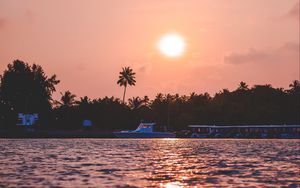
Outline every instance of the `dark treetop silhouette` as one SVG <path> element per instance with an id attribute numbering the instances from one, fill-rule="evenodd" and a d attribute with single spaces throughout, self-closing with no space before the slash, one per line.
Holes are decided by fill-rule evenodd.
<path id="1" fill-rule="evenodd" d="M 75 104 L 76 102 L 75 97 L 76 99 L 76 95 L 73 94 L 69 91 L 64 92 L 66 93 L 61 93 L 61 97 L 60 101 L 56 101 L 56 103 L 60 105 L 65 107 L 69 107 Z"/>
<path id="2" fill-rule="evenodd" d="M 169 121 L 174 130 L 179 130 L 186 129 L 188 124 L 235 125 L 258 124 L 299 124 L 299 112 L 300 84 L 298 80 L 293 81 L 286 90 L 282 88 L 274 88 L 270 85 L 256 85 L 249 87 L 245 82 L 241 82 L 238 86 L 236 90 L 231 91 L 224 89 L 211 97 L 208 93 L 200 94 L 192 93 L 188 96 L 184 95 L 158 94 L 152 101 L 147 97 L 134 97 L 129 100 L 129 104 L 125 103 L 125 90 L 127 85 L 134 85 L 135 81 L 133 70 L 125 66 L 120 74 L 119 84 L 124 87 L 123 103 L 120 99 L 112 97 L 107 97 L 95 99 L 90 99 L 86 96 L 77 101 L 74 94 L 68 91 L 62 94 L 61 103 L 53 103 L 52 94 L 55 90 L 55 87 L 59 82 L 54 75 L 48 78 L 41 67 L 35 64 L 31 66 L 21 61 L 17 60 L 10 64 L 1 77 L 0 92 L 0 130 L 12 128 L 16 128 L 17 113 L 39 113 L 39 121 L 36 126 L 37 129 L 72 130 L 77 130 L 82 128 L 82 121 L 86 119 L 92 120 L 93 124 L 93 129 L 102 130 L 129 129 L 134 129 L 141 119 L 150 122 L 155 122 L 161 125 L 167 125 L 168 121 L 168 112 L 170 117 Z"/>

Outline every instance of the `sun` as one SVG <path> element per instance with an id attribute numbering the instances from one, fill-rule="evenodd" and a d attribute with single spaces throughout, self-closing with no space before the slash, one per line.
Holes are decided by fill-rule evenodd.
<path id="1" fill-rule="evenodd" d="M 167 34 L 161 37 L 158 44 L 158 48 L 163 55 L 170 57 L 177 57 L 182 55 L 185 49 L 185 42 L 183 38 L 179 35 L 174 33 L 169 33 L 171 34 Z"/>

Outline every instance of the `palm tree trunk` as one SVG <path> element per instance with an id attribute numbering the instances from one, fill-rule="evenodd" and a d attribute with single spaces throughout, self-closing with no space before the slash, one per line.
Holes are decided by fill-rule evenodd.
<path id="1" fill-rule="evenodd" d="M 125 99 L 126 90 L 127 86 L 125 84 L 124 88 L 123 99 L 123 105 L 125 101 Z"/>

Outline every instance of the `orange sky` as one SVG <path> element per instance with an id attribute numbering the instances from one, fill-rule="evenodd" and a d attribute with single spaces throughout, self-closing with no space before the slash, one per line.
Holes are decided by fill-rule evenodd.
<path id="1" fill-rule="evenodd" d="M 131 66 L 137 74 L 137 85 L 128 89 L 127 97 L 148 95 L 153 98 L 158 92 L 188 94 L 192 92 L 208 92 L 212 94 L 224 88 L 235 89 L 240 81 L 246 81 L 249 85 L 269 83 L 276 87 L 287 87 L 291 81 L 299 78 L 299 0 L 175 0 L 90 0 L 86 1 L 76 0 L 22 0 L 0 0 L 0 70 L 2 74 L 7 64 L 16 59 L 20 59 L 30 63 L 36 63 L 42 65 L 48 75 L 56 73 L 61 82 L 57 88 L 58 92 L 69 90 L 79 96 L 87 95 L 92 98 L 111 96 L 122 97 L 123 89 L 116 84 L 119 72 L 123 66 Z M 161 36 L 170 32 L 175 32 L 182 35 L 188 44 L 184 55 L 178 58 L 169 58 L 162 55 L 156 48 L 157 42 Z"/>

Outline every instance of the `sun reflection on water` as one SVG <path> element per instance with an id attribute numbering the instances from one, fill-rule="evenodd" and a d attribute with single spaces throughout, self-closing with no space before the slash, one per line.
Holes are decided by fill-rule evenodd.
<path id="1" fill-rule="evenodd" d="M 177 138 L 161 138 L 163 139 L 159 139 L 161 140 L 174 141 L 179 141 L 181 139 Z"/>
<path id="2" fill-rule="evenodd" d="M 171 182 L 167 183 L 163 185 L 161 183 L 161 187 L 170 188 L 181 188 L 184 186 L 181 186 L 179 182 Z"/>

